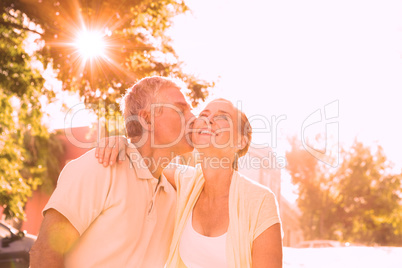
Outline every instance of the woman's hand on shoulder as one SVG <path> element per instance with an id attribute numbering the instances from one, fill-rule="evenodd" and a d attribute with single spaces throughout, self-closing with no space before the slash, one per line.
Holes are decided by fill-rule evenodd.
<path id="1" fill-rule="evenodd" d="M 129 143 L 128 139 L 124 136 L 110 136 L 112 137 L 103 138 L 98 144 L 95 151 L 95 157 L 97 157 L 99 163 L 106 167 L 109 165 L 112 165 L 123 160 L 124 160 L 127 148 Z"/>

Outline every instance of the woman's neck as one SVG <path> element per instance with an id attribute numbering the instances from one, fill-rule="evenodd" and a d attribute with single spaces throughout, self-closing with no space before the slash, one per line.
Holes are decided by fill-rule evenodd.
<path id="1" fill-rule="evenodd" d="M 210 163 L 206 163 L 202 163 L 202 168 L 203 174 L 205 181 L 203 190 L 203 194 L 209 199 L 215 199 L 229 196 L 229 192 L 232 176 L 234 171 L 231 166 L 223 167 L 212 167 Z"/>

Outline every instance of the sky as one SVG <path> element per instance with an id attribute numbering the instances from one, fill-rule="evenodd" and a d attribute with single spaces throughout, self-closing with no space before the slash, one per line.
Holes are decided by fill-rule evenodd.
<path id="1" fill-rule="evenodd" d="M 322 1 L 303 0 L 269 1 L 256 0 L 248 1 L 208 0 L 200 1 L 186 0 L 192 12 L 175 18 L 173 26 L 169 33 L 173 40 L 173 45 L 181 60 L 185 62 L 186 70 L 206 79 L 217 81 L 217 86 L 211 92 L 212 97 L 224 97 L 236 103 L 241 102 L 241 108 L 248 116 L 254 129 L 260 129 L 270 123 L 270 133 L 255 133 L 252 139 L 259 144 L 267 142 L 281 157 L 289 147 L 285 138 L 294 134 L 306 140 L 321 132 L 327 133 L 333 144 L 337 142 L 340 146 L 347 147 L 356 139 L 367 145 L 381 145 L 390 161 L 394 163 L 396 173 L 402 169 L 402 129 L 400 125 L 402 114 L 401 96 L 402 82 L 402 1 L 362 1 L 358 0 Z M 291 201 L 295 199 L 288 174 L 283 174 L 283 192 Z M 321 110 L 321 117 L 311 121 L 311 116 Z M 326 117 L 326 108 L 333 111 L 332 116 Z M 310 126 L 308 122 L 317 122 Z M 276 131 L 276 138 L 272 133 Z"/>
<path id="2" fill-rule="evenodd" d="M 286 131 L 298 133 L 303 122 L 311 113 L 334 101 L 339 101 L 340 141 L 348 142 L 356 137 L 364 141 L 378 141 L 384 146 L 391 157 L 398 161 L 402 160 L 402 154 L 392 152 L 394 147 L 402 148 L 401 136 L 402 128 L 397 125 L 397 120 L 402 114 L 400 100 L 402 85 L 402 3 L 398 1 L 338 1 L 331 3 L 325 1 L 251 1 L 245 6 L 243 1 L 197 1 L 189 0 L 188 3 L 193 13 L 176 18 L 171 34 L 174 41 L 174 47 L 182 60 L 186 63 L 188 70 L 204 78 L 218 80 L 217 87 L 211 92 L 216 96 L 226 97 L 235 102 L 241 99 L 244 110 L 250 115 L 262 114 L 268 117 L 286 115 L 288 119 L 280 123 Z"/>
<path id="3" fill-rule="evenodd" d="M 185 64 L 185 70 L 205 79 L 217 82 L 215 88 L 210 91 L 211 98 L 222 97 L 231 100 L 248 115 L 254 130 L 253 144 L 269 144 L 281 158 L 289 147 L 286 141 L 288 136 L 297 135 L 304 141 L 318 133 L 326 133 L 328 137 L 327 145 L 349 147 L 356 138 L 367 145 L 381 145 L 390 161 L 394 163 L 397 173 L 402 167 L 402 129 L 400 125 L 402 112 L 401 98 L 402 76 L 402 2 L 386 0 L 379 1 L 343 0 L 332 1 L 292 0 L 278 1 L 264 0 L 239 1 L 217 0 L 186 0 L 192 12 L 174 17 L 174 23 L 168 34 L 173 38 L 173 46 L 180 58 Z M 288 175 L 283 171 L 283 193 L 291 202 L 295 199 Z M 53 104 L 49 109 L 59 110 L 61 104 Z M 62 116 L 53 121 L 63 122 Z"/>

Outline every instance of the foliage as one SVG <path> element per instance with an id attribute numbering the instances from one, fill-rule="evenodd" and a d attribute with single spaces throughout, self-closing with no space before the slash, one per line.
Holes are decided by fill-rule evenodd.
<path id="1" fill-rule="evenodd" d="M 301 225 L 305 238 L 311 240 L 318 238 L 325 239 L 333 239 L 332 221 L 334 220 L 335 206 L 334 202 L 332 176 L 324 171 L 325 167 L 322 163 L 303 148 L 301 143 L 294 137 L 289 140 L 292 146 L 292 150 L 286 153 L 287 163 L 287 168 L 292 178 L 292 182 L 299 186 L 299 194 L 297 202 L 299 207 L 303 213 L 301 219 Z"/>
<path id="2" fill-rule="evenodd" d="M 165 31 L 171 24 L 173 16 L 186 12 L 188 7 L 182 1 L 168 0 L 157 1 L 143 0 L 102 1 L 34 0 L 1 0 L 0 5 L 0 172 L 0 202 L 7 217 L 24 218 L 24 207 L 28 197 L 41 183 L 43 190 L 52 191 L 60 169 L 59 159 L 63 152 L 60 141 L 42 125 L 42 103 L 51 102 L 55 95 L 53 91 L 44 86 L 43 69 L 49 67 L 57 72 L 64 90 L 78 91 L 88 105 L 92 102 L 91 108 L 102 111 L 108 130 L 118 133 L 121 119 L 118 114 L 113 114 L 116 110 L 113 105 L 133 82 L 143 77 L 152 75 L 173 76 L 183 79 L 190 90 L 189 94 L 194 106 L 208 95 L 207 89 L 214 85 L 188 74 L 183 73 L 181 68 L 182 64 L 170 44 L 171 40 L 165 35 Z M 91 60 L 84 60 L 78 53 L 74 43 L 78 32 L 83 29 L 102 31 L 107 45 L 106 56 Z"/>
<path id="3" fill-rule="evenodd" d="M 196 78 L 192 75 L 183 73 L 181 69 L 182 65 L 170 43 L 170 39 L 166 36 L 165 31 L 171 24 L 171 19 L 176 15 L 186 12 L 188 8 L 183 1 L 169 0 L 152 1 L 148 0 L 123 0 L 118 2 L 110 0 L 79 1 L 61 0 L 35 1 L 30 0 L 5 0 L 2 7 L 6 10 L 20 10 L 33 22 L 41 26 L 43 31 L 41 35 L 46 44 L 42 53 L 46 61 L 50 61 L 59 72 L 59 79 L 63 81 L 63 89 L 77 91 L 85 98 L 85 103 L 93 103 L 106 102 L 106 107 L 113 103 L 137 80 L 147 76 L 157 75 L 178 77 L 187 83 L 193 104 L 197 104 L 199 99 L 206 99 L 207 89 L 214 84 Z M 86 61 L 77 52 L 77 48 L 74 46 L 78 33 L 84 29 L 101 32 L 106 43 L 106 56 Z M 12 12 L 8 12 L 8 16 L 12 16 Z"/>
<path id="4" fill-rule="evenodd" d="M 342 232 L 342 238 L 345 240 L 353 240 L 364 243 L 386 245 L 402 245 L 401 225 L 398 223 L 402 206 L 402 186 L 401 184 L 402 174 L 395 175 L 390 172 L 391 164 L 387 160 L 381 147 L 379 145 L 374 151 L 369 147 L 365 147 L 361 142 L 355 142 L 351 149 L 344 152 L 343 162 L 337 171 L 336 176 L 339 192 L 336 201 L 338 205 L 337 218 L 343 224 L 337 228 Z"/>
<path id="5" fill-rule="evenodd" d="M 367 244 L 394 245 L 402 246 L 402 230 L 400 217 L 402 209 L 402 197 L 401 174 L 396 175 L 391 172 L 392 166 L 387 160 L 380 145 L 374 150 L 357 141 L 353 145 L 349 150 L 342 150 L 341 155 L 342 162 L 338 168 L 330 168 L 308 153 L 301 145 L 297 138 L 290 138 L 292 149 L 287 153 L 288 169 L 294 184 L 298 185 L 299 195 L 297 202 L 299 207 L 302 212 L 301 223 L 306 239 L 337 239 L 345 241 L 352 241 Z"/>
<path id="6" fill-rule="evenodd" d="M 28 35 L 27 31 L 19 30 L 23 27 L 24 15 L 20 12 L 15 12 L 12 19 L 2 14 L 2 19 L 10 24 L 0 24 L 0 129 L 0 203 L 3 207 L 6 217 L 24 219 L 24 207 L 28 197 L 41 183 L 55 177 L 55 173 L 59 172 L 60 164 L 51 157 L 60 157 L 60 151 L 54 150 L 61 145 L 47 130 L 41 123 L 42 113 L 39 98 L 43 96 L 51 98 L 53 92 L 46 92 L 43 86 L 44 81 L 38 69 L 32 66 L 40 55 L 26 53 L 25 42 Z M 21 27 L 10 27 L 11 23 Z"/>

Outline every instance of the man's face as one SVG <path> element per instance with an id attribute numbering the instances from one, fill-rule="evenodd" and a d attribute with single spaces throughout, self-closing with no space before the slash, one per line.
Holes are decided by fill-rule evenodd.
<path id="1" fill-rule="evenodd" d="M 193 151 L 193 148 L 186 137 L 188 134 L 188 129 L 190 121 L 195 117 L 191 112 L 191 106 L 186 101 L 179 89 L 171 87 L 173 88 L 164 88 L 159 91 L 159 102 L 151 108 L 151 117 L 153 128 L 151 139 L 151 146 L 154 148 L 169 148 L 174 153 L 178 155 Z M 163 108 L 159 110 L 158 106 Z"/>

